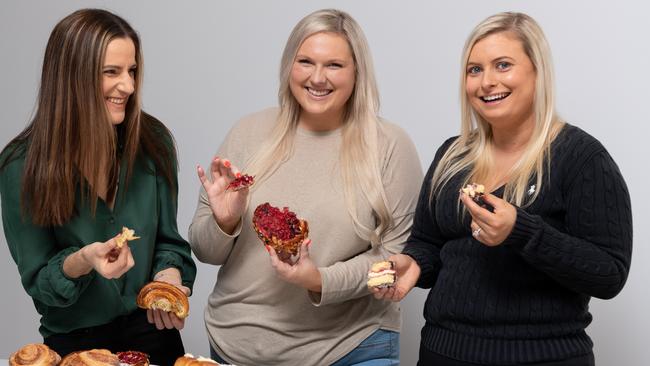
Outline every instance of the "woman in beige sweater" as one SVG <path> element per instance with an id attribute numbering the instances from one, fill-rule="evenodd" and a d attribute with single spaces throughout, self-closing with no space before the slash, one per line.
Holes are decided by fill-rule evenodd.
<path id="1" fill-rule="evenodd" d="M 197 211 L 190 228 L 190 241 L 197 258 L 203 262 L 220 265 L 218 280 L 208 300 L 205 317 L 213 358 L 239 365 L 362 365 L 373 360 L 386 360 L 391 365 L 399 363 L 399 344 L 400 314 L 398 305 L 374 299 L 364 283 L 371 264 L 401 250 L 409 233 L 422 174 L 415 147 L 402 129 L 377 117 L 379 103 L 372 63 L 366 40 L 359 26 L 348 14 L 335 10 L 321 10 L 308 15 L 297 24 L 289 38 L 282 57 L 280 75 L 279 108 L 267 109 L 244 118 L 230 131 L 207 172 L 198 166 L 198 174 L 202 184 Z M 278 207 L 288 207 L 309 222 L 309 239 L 303 242 L 298 260 L 293 265 L 281 261 L 273 249 L 266 250 L 254 231 L 251 221 L 254 209 L 264 201 Z M 255 176 L 256 183 L 251 188 L 233 192 L 225 187 L 242 172 Z"/>

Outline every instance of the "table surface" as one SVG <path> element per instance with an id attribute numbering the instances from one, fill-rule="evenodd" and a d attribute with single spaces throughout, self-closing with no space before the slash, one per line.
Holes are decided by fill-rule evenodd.
<path id="1" fill-rule="evenodd" d="M 8 363 L 8 359 L 0 359 L 0 366 L 6 366 L 10 365 Z M 121 364 L 124 366 L 129 366 L 127 365 Z M 155 365 L 149 365 L 152 366 L 157 366 Z"/>

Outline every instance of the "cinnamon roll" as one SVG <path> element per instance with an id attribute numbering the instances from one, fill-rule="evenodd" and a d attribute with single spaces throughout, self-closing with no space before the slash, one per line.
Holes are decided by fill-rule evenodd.
<path id="1" fill-rule="evenodd" d="M 56 366 L 62 358 L 57 353 L 44 344 L 38 344 L 28 344 L 22 347 L 10 356 L 9 361 L 9 366 Z"/>
<path id="2" fill-rule="evenodd" d="M 71 353 L 64 357 L 59 366 L 119 366 L 120 364 L 118 357 L 106 349 L 93 349 L 91 350 L 82 351 Z"/>

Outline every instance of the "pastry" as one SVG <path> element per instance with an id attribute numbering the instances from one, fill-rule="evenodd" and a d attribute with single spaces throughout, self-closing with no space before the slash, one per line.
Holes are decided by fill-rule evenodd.
<path id="1" fill-rule="evenodd" d="M 106 349 L 93 349 L 84 351 L 74 352 L 64 357 L 59 366 L 119 366 L 120 362 L 117 356 Z"/>
<path id="2" fill-rule="evenodd" d="M 56 352 L 50 349 L 47 345 L 38 343 L 40 344 L 28 344 L 22 347 L 10 356 L 8 365 L 12 366 L 55 366 L 60 362 L 61 358 Z"/>
<path id="3" fill-rule="evenodd" d="M 132 366 L 149 366 L 149 355 L 145 353 L 136 351 L 125 351 L 123 352 L 117 352 L 116 354 L 121 364 Z"/>
<path id="4" fill-rule="evenodd" d="M 128 227 L 123 227 L 122 229 L 122 233 L 116 238 L 117 246 L 118 248 L 122 248 L 125 244 L 126 242 L 139 239 L 141 237 L 135 236 L 135 231 L 127 228 Z"/>
<path id="5" fill-rule="evenodd" d="M 377 262 L 372 265 L 370 270 L 368 273 L 368 277 L 367 284 L 368 288 L 383 288 L 395 286 L 394 285 L 396 278 L 395 264 L 391 261 L 380 261 L 382 262 Z"/>
<path id="6" fill-rule="evenodd" d="M 178 318 L 183 319 L 189 315 L 189 303 L 188 298 L 185 293 L 175 286 L 165 282 L 157 281 L 152 281 L 143 287 L 140 291 L 137 297 L 136 302 L 139 307 L 145 309 L 160 310 L 168 312 L 173 312 Z"/>
<path id="7" fill-rule="evenodd" d="M 485 192 L 485 188 L 482 184 L 472 183 L 461 189 L 462 193 L 467 194 L 475 203 L 484 208 L 492 207 L 485 202 L 484 198 Z"/>
<path id="8" fill-rule="evenodd" d="M 237 191 L 252 186 L 254 183 L 254 176 L 251 176 L 247 174 L 243 174 L 232 181 L 226 188 L 226 190 Z"/>
<path id="9" fill-rule="evenodd" d="M 212 366 L 219 365 L 217 362 L 211 359 L 202 357 L 194 357 L 193 355 L 188 353 L 180 357 L 175 361 L 174 366 Z"/>
<path id="10" fill-rule="evenodd" d="M 254 212 L 252 222 L 255 230 L 264 244 L 273 247 L 279 258 L 286 261 L 299 253 L 299 249 L 302 242 L 308 237 L 308 225 L 307 221 L 297 218 L 296 214 L 285 207 L 281 210 L 271 205 L 267 202 L 258 206 Z"/>

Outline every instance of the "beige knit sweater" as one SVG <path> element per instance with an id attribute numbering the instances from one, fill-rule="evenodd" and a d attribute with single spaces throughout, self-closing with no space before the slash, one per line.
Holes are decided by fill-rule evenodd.
<path id="1" fill-rule="evenodd" d="M 401 323 L 399 304 L 374 299 L 366 287 L 366 275 L 371 264 L 401 250 L 408 236 L 422 177 L 421 166 L 414 146 L 403 130 L 392 124 L 383 122 L 380 135 L 380 158 L 384 186 L 395 225 L 382 239 L 382 245 L 371 247 L 370 241 L 358 237 L 345 204 L 339 167 L 340 129 L 319 134 L 298 128 L 292 157 L 278 168 L 276 172 L 251 192 L 250 203 L 236 232 L 231 236 L 221 231 L 214 219 L 203 188 L 200 194 L 197 210 L 189 230 L 191 246 L 197 258 L 203 262 L 221 266 L 204 314 L 210 342 L 220 356 L 236 365 L 328 365 L 345 355 L 378 328 L 399 331 Z M 322 274 L 322 294 L 315 294 L 275 277 L 268 254 L 252 228 L 251 219 L 254 208 L 265 201 L 280 207 L 288 207 L 309 222 L 311 240 L 310 254 Z M 243 118 L 230 132 L 217 155 L 229 159 L 244 172 L 246 161 L 272 129 L 278 111 L 274 107 Z M 375 227 L 375 220 L 367 203 L 360 199 L 358 203 L 360 219 L 366 227 Z"/>

